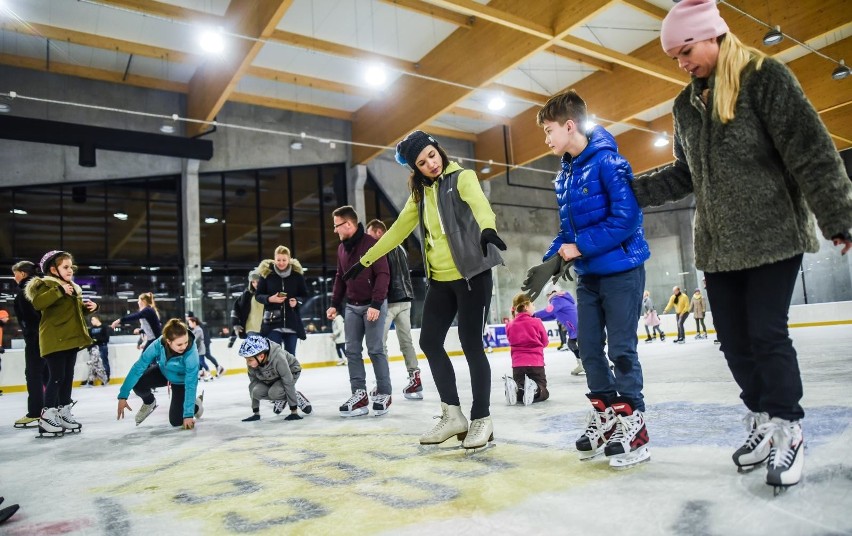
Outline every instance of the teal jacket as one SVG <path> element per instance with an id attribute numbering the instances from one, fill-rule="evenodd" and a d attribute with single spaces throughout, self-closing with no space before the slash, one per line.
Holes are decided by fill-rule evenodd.
<path id="1" fill-rule="evenodd" d="M 199 366 L 199 358 L 193 335 L 190 331 L 189 336 L 189 343 L 186 350 L 183 354 L 175 354 L 165 346 L 162 336 L 149 345 L 129 371 L 119 391 L 117 399 L 127 399 L 131 390 L 151 364 L 155 361 L 164 377 L 171 383 L 185 386 L 185 394 L 183 408 L 183 418 L 194 418 Z"/>

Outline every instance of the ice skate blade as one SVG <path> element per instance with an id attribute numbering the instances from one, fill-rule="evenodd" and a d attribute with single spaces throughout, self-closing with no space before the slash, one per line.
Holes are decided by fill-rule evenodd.
<path id="1" fill-rule="evenodd" d="M 339 411 L 341 417 L 356 417 L 366 415 L 369 413 L 369 409 L 365 407 L 351 411 Z"/>
<path id="2" fill-rule="evenodd" d="M 595 451 L 589 452 L 591 451 L 578 451 L 579 455 L 579 461 L 584 462 L 593 460 L 598 459 L 604 455 L 604 446 L 602 446 Z"/>
<path id="3" fill-rule="evenodd" d="M 496 447 L 496 444 L 492 441 L 490 441 L 483 446 L 471 448 L 467 448 L 463 447 L 466 456 L 474 456 L 478 454 L 482 453 Z"/>
<path id="4" fill-rule="evenodd" d="M 763 466 L 766 460 L 764 460 L 756 464 L 750 465 L 737 466 L 737 472 L 740 474 L 746 474 L 750 473 L 759 468 Z"/>
<path id="5" fill-rule="evenodd" d="M 34 437 L 37 439 L 45 438 L 45 437 L 53 439 L 54 438 L 61 437 L 64 435 L 64 431 L 55 432 L 51 432 L 46 430 L 39 425 L 39 435 Z"/>
<path id="6" fill-rule="evenodd" d="M 36 420 L 35 422 L 27 424 L 14 424 L 14 428 L 18 429 L 37 428 L 38 424 Z"/>
<path id="7" fill-rule="evenodd" d="M 461 450 L 462 450 L 462 446 L 461 442 L 448 444 L 446 440 L 444 443 L 426 444 L 417 444 L 418 453 L 423 454 Z"/>
<path id="8" fill-rule="evenodd" d="M 798 484 L 799 483 L 785 484 L 770 484 L 773 488 L 773 496 L 776 497 L 783 493 L 785 493 L 789 488 Z"/>
<path id="9" fill-rule="evenodd" d="M 423 400 L 423 394 L 420 392 L 416 392 L 414 393 L 404 393 L 404 398 L 410 400 Z"/>
<path id="10" fill-rule="evenodd" d="M 641 447 L 640 449 L 626 454 L 618 455 L 609 457 L 609 466 L 615 469 L 625 469 L 644 463 L 649 462 L 651 458 L 650 453 L 647 447 Z"/>

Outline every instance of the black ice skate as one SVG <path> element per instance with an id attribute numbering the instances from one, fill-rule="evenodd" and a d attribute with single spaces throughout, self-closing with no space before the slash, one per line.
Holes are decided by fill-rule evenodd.
<path id="1" fill-rule="evenodd" d="M 587 418 L 587 424 L 585 432 L 576 440 L 575 445 L 579 453 L 579 459 L 583 461 L 592 459 L 604 453 L 604 448 L 607 440 L 611 437 L 616 423 L 614 414 L 611 408 L 607 407 L 606 403 L 601 399 L 591 395 L 587 395 L 593 406 Z"/>
<path id="2" fill-rule="evenodd" d="M 617 469 L 630 467 L 650 460 L 650 453 L 648 447 L 649 439 L 642 411 L 634 410 L 630 404 L 620 398 L 612 403 L 611 407 L 617 421 L 613 433 L 607 442 L 605 448 L 605 454 L 609 460 L 609 465 Z"/>
<path id="3" fill-rule="evenodd" d="M 340 415 L 343 417 L 353 417 L 369 414 L 369 399 L 365 390 L 363 389 L 357 389 L 345 403 L 339 407 Z"/>
<path id="4" fill-rule="evenodd" d="M 409 377 L 407 386 L 403 390 L 403 394 L 406 399 L 417 400 L 421 400 L 424 398 L 422 393 L 423 389 L 419 370 L 415 370 Z"/>

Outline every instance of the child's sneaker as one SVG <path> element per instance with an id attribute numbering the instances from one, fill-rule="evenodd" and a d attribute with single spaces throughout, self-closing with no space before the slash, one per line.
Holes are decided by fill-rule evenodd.
<path id="1" fill-rule="evenodd" d="M 137 426 L 141 424 L 158 406 L 155 398 L 155 400 L 150 404 L 143 404 L 138 411 L 135 417 L 135 421 Z"/>
<path id="2" fill-rule="evenodd" d="M 579 453 L 579 458 L 581 461 L 590 459 L 604 453 L 605 445 L 607 441 L 613 433 L 615 427 L 616 421 L 613 411 L 603 400 L 592 395 L 587 395 L 593 407 L 588 415 L 586 429 L 584 433 L 576 440 L 575 445 Z"/>
<path id="3" fill-rule="evenodd" d="M 303 413 L 308 414 L 312 413 L 312 407 L 309 400 L 300 392 L 298 391 L 296 392 L 297 398 L 297 404 L 299 408 Z"/>
<path id="4" fill-rule="evenodd" d="M 766 483 L 774 487 L 774 494 L 778 495 L 782 490 L 790 486 L 798 484 L 801 479 L 804 461 L 803 435 L 800 421 L 790 421 L 778 418 L 772 418 L 770 422 L 761 426 L 762 431 L 770 438 L 771 449 L 769 454 L 766 478 Z"/>
<path id="5" fill-rule="evenodd" d="M 369 400 L 366 391 L 363 389 L 357 389 L 352 395 L 344 404 L 339 407 L 340 415 L 344 417 L 351 417 L 363 415 L 369 413 Z"/>
<path id="6" fill-rule="evenodd" d="M 504 383 L 504 392 L 507 405 L 515 405 L 517 402 L 517 395 L 518 387 L 516 383 L 512 377 L 508 375 L 503 375 Z"/>
<path id="7" fill-rule="evenodd" d="M 611 406 L 613 412 L 617 421 L 614 430 L 605 447 L 605 454 L 610 460 L 610 466 L 617 468 L 627 467 L 650 460 L 650 453 L 648 449 L 649 440 L 644 420 L 643 412 L 633 409 L 630 404 L 618 398 Z"/>
<path id="8" fill-rule="evenodd" d="M 392 403 L 392 399 L 391 395 L 387 394 L 378 394 L 373 397 L 373 403 L 372 407 L 374 411 L 376 416 L 380 416 L 385 414 L 389 412 L 389 407 Z"/>
<path id="9" fill-rule="evenodd" d="M 749 472 L 762 464 L 769 456 L 770 449 L 769 440 L 765 435 L 762 426 L 769 422 L 769 415 L 764 412 L 757 413 L 749 412 L 743 419 L 749 434 L 743 445 L 737 449 L 732 458 L 740 473 Z"/>
<path id="10" fill-rule="evenodd" d="M 526 407 L 527 406 L 531 405 L 534 401 L 535 396 L 538 390 L 536 382 L 527 376 L 525 376 L 524 386 L 523 403 Z"/>
<path id="11" fill-rule="evenodd" d="M 419 370 L 415 370 L 409 377 L 407 386 L 404 388 L 403 392 L 405 399 L 421 400 L 424 398 L 422 393 L 423 389 Z"/>
<path id="12" fill-rule="evenodd" d="M 286 400 L 281 399 L 283 400 L 274 400 L 273 403 L 273 412 L 276 414 L 280 414 L 285 409 L 286 405 Z"/>

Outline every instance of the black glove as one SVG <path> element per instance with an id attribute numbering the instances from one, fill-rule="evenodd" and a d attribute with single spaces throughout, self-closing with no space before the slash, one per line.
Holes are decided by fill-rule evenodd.
<path id="1" fill-rule="evenodd" d="M 520 289 L 525 292 L 530 298 L 532 302 L 540 295 L 544 287 L 550 279 L 561 276 L 564 262 L 558 254 L 555 254 L 541 264 L 534 266 L 529 269 Z"/>
<path id="2" fill-rule="evenodd" d="M 499 237 L 494 229 L 487 228 L 482 230 L 481 234 L 480 243 L 482 250 L 483 256 L 487 256 L 487 244 L 492 244 L 501 251 L 505 251 L 507 247 L 503 240 Z"/>
<path id="3" fill-rule="evenodd" d="M 350 268 L 346 271 L 342 277 L 343 281 L 347 281 L 355 278 L 367 267 L 359 262 L 358 261 Z"/>
<path id="4" fill-rule="evenodd" d="M 570 269 L 574 263 L 574 259 L 568 261 L 562 260 L 560 269 L 558 273 L 552 279 L 552 283 L 556 284 L 560 278 L 567 280 L 574 281 L 574 279 L 570 273 Z"/>
<path id="5" fill-rule="evenodd" d="M 234 346 L 237 336 L 235 332 L 234 334 L 232 334 L 230 338 L 227 346 L 228 348 L 232 348 Z"/>
<path id="6" fill-rule="evenodd" d="M 283 419 L 287 421 L 297 420 L 301 420 L 304 418 L 296 414 L 291 413 L 286 417 Z"/>
<path id="7" fill-rule="evenodd" d="M 253 415 L 247 418 L 243 419 L 242 418 L 242 422 L 249 422 L 256 421 L 260 420 L 261 417 L 260 417 L 259 413 L 254 413 Z"/>

